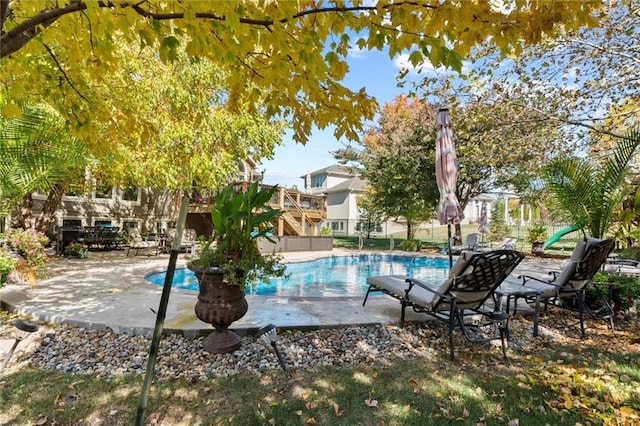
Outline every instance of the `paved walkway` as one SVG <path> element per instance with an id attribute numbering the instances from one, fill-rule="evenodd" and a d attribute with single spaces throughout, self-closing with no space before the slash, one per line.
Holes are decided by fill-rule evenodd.
<path id="1" fill-rule="evenodd" d="M 40 280 L 36 286 L 8 285 L 0 290 L 0 301 L 5 308 L 32 316 L 35 320 L 69 324 L 96 329 L 106 329 L 133 334 L 152 336 L 161 296 L 162 288 L 144 281 L 145 274 L 166 270 L 168 263 L 169 255 L 126 257 L 124 250 L 107 253 L 93 253 L 89 259 L 72 259 L 58 258 L 48 266 L 50 278 Z M 362 297 L 328 298 L 278 297 L 248 295 L 249 310 L 244 317 L 230 327 L 240 335 L 252 334 L 260 327 L 272 323 L 283 329 L 307 329 L 339 327 L 349 325 L 365 325 L 395 323 L 399 322 L 400 308 L 396 300 L 386 296 L 371 297 L 363 308 Z M 197 292 L 173 289 L 170 295 L 164 327 L 165 331 L 179 333 L 189 336 L 207 335 L 213 327 L 196 319 L 194 312 Z M 303 261 L 319 257 L 355 253 L 350 251 L 336 249 L 328 252 L 285 253 L 285 261 Z M 517 269 L 518 273 L 536 274 L 541 271 L 539 263 L 525 261 Z M 407 320 L 426 320 L 425 316 L 408 312 Z M 185 267 L 186 259 L 181 255 L 178 261 L 178 267 Z"/>

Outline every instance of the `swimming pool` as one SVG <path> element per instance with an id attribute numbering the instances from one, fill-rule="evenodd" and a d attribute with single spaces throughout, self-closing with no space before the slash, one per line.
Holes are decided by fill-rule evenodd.
<path id="1" fill-rule="evenodd" d="M 287 263 L 287 278 L 271 279 L 269 283 L 260 283 L 253 289 L 247 289 L 247 294 L 271 296 L 332 297 L 347 297 L 364 296 L 367 289 L 366 280 L 367 276 L 384 275 L 406 275 L 439 285 L 447 277 L 449 264 L 448 259 L 439 258 L 376 254 L 361 254 L 359 255 L 326 257 L 306 262 Z M 198 284 L 193 272 L 185 268 L 179 268 L 174 272 L 173 288 L 198 291 Z M 157 285 L 163 285 L 166 273 L 160 272 L 145 276 L 146 280 Z"/>

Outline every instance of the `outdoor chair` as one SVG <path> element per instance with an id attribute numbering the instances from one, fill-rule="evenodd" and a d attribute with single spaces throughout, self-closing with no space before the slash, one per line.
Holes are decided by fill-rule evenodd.
<path id="1" fill-rule="evenodd" d="M 180 243 L 180 249 L 193 255 L 195 253 L 197 245 L 197 234 L 195 229 L 187 228 L 183 230 L 183 234 Z M 170 228 L 165 231 L 166 233 L 166 244 L 169 249 L 172 247 L 176 232 L 176 228 Z"/>
<path id="2" fill-rule="evenodd" d="M 404 325 L 406 308 L 410 307 L 415 312 L 427 314 L 448 324 L 450 356 L 454 360 L 454 350 L 453 333 L 455 328 L 459 328 L 470 342 L 483 342 L 500 338 L 502 345 L 502 350 L 505 357 L 508 337 L 508 314 L 497 310 L 498 304 L 495 299 L 485 305 L 488 299 L 494 296 L 495 291 L 521 261 L 524 256 L 513 250 L 496 250 L 483 253 L 464 252 L 451 269 L 448 278 L 438 287 L 430 285 L 417 279 L 400 275 L 374 276 L 367 278 L 368 289 L 363 303 L 364 307 L 370 292 L 382 292 L 399 300 L 401 305 L 400 324 Z M 496 338 L 496 327 L 500 336 Z"/>
<path id="3" fill-rule="evenodd" d="M 128 233 L 130 238 L 129 247 L 127 251 L 127 257 L 132 250 L 136 250 L 134 255 L 138 254 L 140 250 L 147 250 L 147 256 L 150 256 L 152 250 L 155 250 L 155 254 L 157 255 L 159 251 L 159 242 L 154 240 L 147 240 L 143 239 L 143 238 L 138 230 L 134 228 L 129 228 Z"/>
<path id="4" fill-rule="evenodd" d="M 494 247 L 486 247 L 478 248 L 477 251 L 503 250 L 515 250 L 516 248 L 517 238 L 509 237 L 508 238 L 504 238 L 503 240 L 498 246 Z"/>
<path id="5" fill-rule="evenodd" d="M 632 276 L 640 278 L 640 263 L 638 260 L 613 257 L 610 256 L 605 264 L 603 268 L 604 272 L 608 273 Z"/>
<path id="6" fill-rule="evenodd" d="M 464 251 L 475 251 L 478 245 L 480 237 L 480 234 L 476 233 L 472 233 L 467 235 L 466 240 L 464 245 L 451 245 L 451 252 L 454 254 L 459 254 Z"/>
<path id="7" fill-rule="evenodd" d="M 593 277 L 602 267 L 614 247 L 615 241 L 611 239 L 604 239 L 584 238 L 577 243 L 573 251 L 570 259 L 560 271 L 550 271 L 551 279 L 547 280 L 536 277 L 524 275 L 518 276 L 524 286 L 538 290 L 539 294 L 535 295 L 535 318 L 539 318 L 539 307 L 540 303 L 544 304 L 545 312 L 549 305 L 560 308 L 578 312 L 581 334 L 583 338 L 585 336 L 584 315 L 588 314 L 594 318 L 609 318 L 612 330 L 614 327 L 614 312 L 607 298 L 594 285 L 593 288 L 602 304 L 593 309 L 585 302 L 585 292 L 587 287 L 593 284 Z M 524 296 L 523 298 L 529 303 L 534 303 L 534 297 Z M 534 324 L 534 336 L 538 335 L 537 320 Z M 517 296 L 514 305 L 514 312 L 517 307 Z"/>

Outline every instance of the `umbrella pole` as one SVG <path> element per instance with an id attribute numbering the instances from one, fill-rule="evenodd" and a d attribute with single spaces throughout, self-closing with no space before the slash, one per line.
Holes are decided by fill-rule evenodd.
<path id="1" fill-rule="evenodd" d="M 451 270 L 453 262 L 452 259 L 451 240 L 451 224 L 448 224 L 448 252 L 450 268 Z"/>

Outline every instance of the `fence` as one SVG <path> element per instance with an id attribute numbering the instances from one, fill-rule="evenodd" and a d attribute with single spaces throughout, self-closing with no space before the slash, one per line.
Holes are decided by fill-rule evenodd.
<path id="1" fill-rule="evenodd" d="M 333 237 L 293 236 L 284 236 L 274 239 L 275 244 L 264 238 L 260 238 L 258 241 L 259 250 L 263 253 L 283 252 L 306 251 L 332 250 L 333 246 Z"/>

